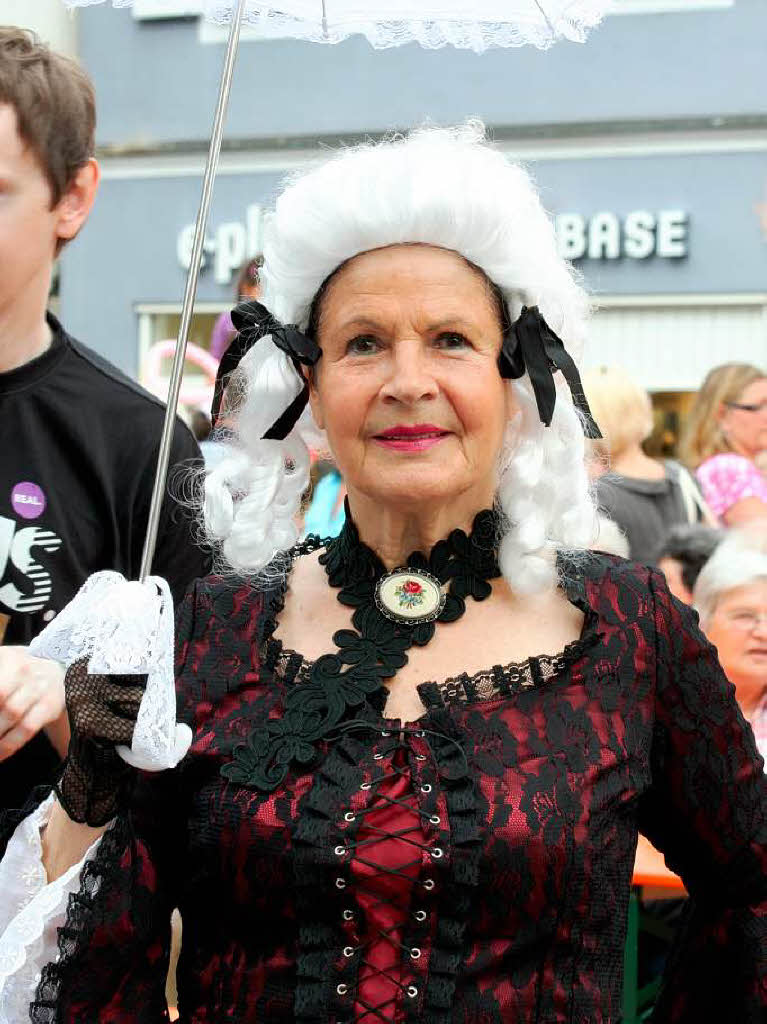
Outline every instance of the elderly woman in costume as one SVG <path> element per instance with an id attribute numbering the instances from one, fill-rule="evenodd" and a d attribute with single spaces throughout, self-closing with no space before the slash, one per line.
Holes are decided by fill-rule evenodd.
<path id="1" fill-rule="evenodd" d="M 764 1007 L 765 781 L 752 734 L 691 612 L 673 601 L 659 573 L 593 552 L 598 524 L 584 463 L 584 433 L 595 435 L 572 356 L 585 337 L 588 300 L 557 254 L 553 229 L 528 178 L 467 125 L 348 150 L 289 183 L 278 199 L 265 248 L 263 305 L 243 306 L 232 317 L 240 333 L 228 361 L 227 422 L 237 428 L 227 455 L 204 480 L 204 523 L 221 554 L 222 575 L 197 582 L 178 613 L 176 638 L 178 717 L 192 729 L 192 747 L 177 769 L 153 773 L 128 767 L 112 745 L 129 743 L 143 677 L 106 677 L 75 663 L 66 678 L 74 740 L 58 792 L 5 825 L 6 933 L 20 937 L 5 992 L 25 994 L 32 1020 L 141 1022 L 162 1019 L 170 909 L 179 906 L 185 926 L 177 986 L 182 1020 L 256 1022 L 618 1022 L 621 1014 L 621 966 L 633 856 L 640 828 L 667 857 L 693 895 L 692 941 L 680 950 L 657 1012 L 661 1021 L 758 1021 Z M 296 512 L 308 479 L 307 437 L 320 432 L 348 488 L 347 522 L 337 539 L 296 542 Z M 32 866 L 30 883 L 11 882 L 22 851 Z"/>

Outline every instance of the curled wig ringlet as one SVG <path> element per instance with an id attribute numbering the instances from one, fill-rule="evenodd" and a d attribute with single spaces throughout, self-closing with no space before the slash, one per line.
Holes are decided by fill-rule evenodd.
<path id="1" fill-rule="evenodd" d="M 424 127 L 405 135 L 340 151 L 318 167 L 292 177 L 278 198 L 265 233 L 262 301 L 279 320 L 307 330 L 317 293 L 339 267 L 361 253 L 397 244 L 425 244 L 455 251 L 484 273 L 503 299 L 510 322 L 517 318 L 523 305 L 536 305 L 576 360 L 582 351 L 590 304 L 571 267 L 558 255 L 554 229 L 527 171 L 507 159 L 487 141 L 482 123 L 471 121 L 453 128 Z M 233 424 L 239 441 L 231 443 L 231 454 L 207 476 L 205 490 L 205 519 L 208 538 L 218 541 L 231 572 L 257 576 L 296 539 L 293 522 L 307 478 L 306 438 L 317 429 L 307 425 L 308 410 L 284 442 L 259 440 L 301 387 L 286 355 L 264 337 L 243 362 L 248 384 Z M 597 516 L 585 467 L 583 425 L 559 379 L 557 403 L 550 428 L 541 424 L 528 375 L 512 383 L 518 409 L 508 426 L 499 465 L 498 500 L 508 524 L 500 546 L 500 568 L 516 593 L 540 591 L 556 583 L 555 552 L 590 548 L 598 534 Z"/>

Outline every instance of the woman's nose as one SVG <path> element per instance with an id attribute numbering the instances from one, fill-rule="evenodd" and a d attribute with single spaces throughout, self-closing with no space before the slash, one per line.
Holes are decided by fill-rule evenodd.
<path id="1" fill-rule="evenodd" d="M 395 343 L 392 348 L 390 362 L 390 373 L 382 389 L 384 399 L 410 404 L 433 398 L 437 395 L 439 389 L 434 373 L 431 358 L 431 353 L 419 339 L 407 339 Z"/>

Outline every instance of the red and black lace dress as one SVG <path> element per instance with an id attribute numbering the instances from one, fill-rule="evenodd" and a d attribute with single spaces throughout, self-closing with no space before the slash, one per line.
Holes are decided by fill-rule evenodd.
<path id="1" fill-rule="evenodd" d="M 567 570 L 566 592 L 586 613 L 584 636 L 559 659 L 541 659 L 418 687 L 425 711 L 416 723 L 383 719 L 380 692 L 349 708 L 336 732 L 321 743 L 321 756 L 296 742 L 288 775 L 269 793 L 221 776 L 242 743 L 258 764 L 264 728 L 286 731 L 284 694 L 304 684 L 305 663 L 269 637 L 275 613 L 250 591 L 212 579 L 198 583 L 179 613 L 178 681 L 181 715 L 194 729 L 193 749 L 178 771 L 141 776 L 129 810 L 104 837 L 60 938 L 61 956 L 43 974 L 29 1018 L 36 1022 L 132 1024 L 165 1020 L 164 993 L 170 908 L 180 906 L 185 928 L 178 980 L 181 1020 L 187 1024 L 343 1024 L 534 1024 L 618 1024 L 626 915 L 638 829 L 661 849 L 692 895 L 686 931 L 672 960 L 654 1020 L 668 1024 L 758 1024 L 767 1009 L 767 815 L 763 764 L 713 652 L 697 629 L 694 614 L 672 601 L 659 575 L 602 555 Z"/>

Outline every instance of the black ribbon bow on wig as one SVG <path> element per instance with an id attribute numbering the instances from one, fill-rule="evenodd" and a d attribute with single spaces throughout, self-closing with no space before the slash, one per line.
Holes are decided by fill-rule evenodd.
<path id="1" fill-rule="evenodd" d="M 247 352 L 263 337 L 270 335 L 275 345 L 288 355 L 302 383 L 301 391 L 264 435 L 262 439 L 275 440 L 284 440 L 295 426 L 308 401 L 309 387 L 301 371 L 300 366 L 314 366 L 323 354 L 318 345 L 295 325 L 284 325 L 272 315 L 266 307 L 256 301 L 245 301 L 231 311 L 232 323 L 238 332 L 222 357 L 217 371 L 211 413 L 211 418 L 214 428 L 219 418 L 224 394 L 231 375 Z"/>
<path id="2" fill-rule="evenodd" d="M 548 427 L 551 423 L 556 401 L 556 388 L 553 375 L 558 369 L 562 372 L 568 384 L 574 404 L 584 417 L 583 429 L 586 437 L 599 440 L 602 436 L 589 407 L 575 362 L 566 350 L 563 342 L 549 326 L 536 306 L 524 306 L 519 317 L 511 326 L 505 335 L 499 360 L 499 369 L 503 379 L 519 379 L 527 371 L 531 381 L 541 422 Z"/>
<path id="3" fill-rule="evenodd" d="M 548 325 L 536 306 L 524 306 L 519 317 L 506 332 L 498 362 L 499 372 L 504 379 L 519 379 L 526 371 L 530 377 L 541 422 L 550 427 L 556 402 L 556 388 L 553 374 L 559 369 L 566 378 L 575 406 L 584 417 L 584 435 L 595 440 L 602 436 L 590 410 L 576 365 L 561 340 Z M 211 416 L 214 428 L 219 418 L 224 393 L 230 377 L 244 356 L 261 338 L 270 335 L 274 343 L 289 356 L 302 383 L 302 390 L 262 437 L 269 440 L 284 440 L 295 426 L 308 401 L 309 387 L 301 372 L 301 366 L 315 366 L 322 354 L 320 347 L 296 326 L 282 324 L 261 303 L 249 301 L 237 306 L 231 313 L 232 321 L 238 332 L 222 358 L 217 372 Z"/>

